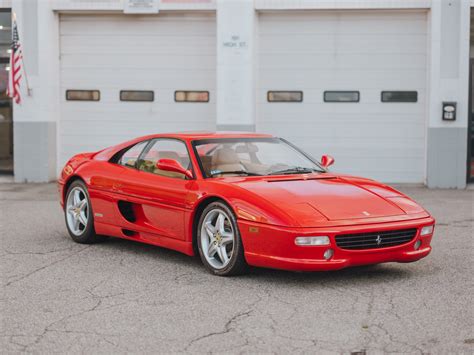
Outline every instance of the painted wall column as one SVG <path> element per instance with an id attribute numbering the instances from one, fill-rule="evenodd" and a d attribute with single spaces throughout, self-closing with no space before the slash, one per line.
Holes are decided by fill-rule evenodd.
<path id="1" fill-rule="evenodd" d="M 28 94 L 24 74 L 21 85 L 22 104 L 13 106 L 14 154 L 14 178 L 16 182 L 44 182 L 56 180 L 57 176 L 57 125 L 59 114 L 59 67 L 58 48 L 59 44 L 58 35 L 58 14 L 52 11 L 50 1 L 45 1 L 12 0 L 12 11 L 16 13 L 20 39 L 22 47 L 26 72 L 31 90 L 30 97 Z"/>
<path id="2" fill-rule="evenodd" d="M 439 0 L 433 0 L 429 20 L 429 44 L 430 54 L 428 58 L 429 76 L 428 114 L 427 147 L 427 185 L 431 188 L 466 188 L 468 107 L 469 63 L 470 5 L 468 1 L 456 0 L 449 1 Z M 442 121 L 442 102 L 452 102 L 457 102 L 456 121 Z"/>
<path id="3" fill-rule="evenodd" d="M 255 131 L 255 41 L 256 16 L 253 0 L 227 0 L 217 2 L 217 124 L 217 130 L 234 130 Z"/>

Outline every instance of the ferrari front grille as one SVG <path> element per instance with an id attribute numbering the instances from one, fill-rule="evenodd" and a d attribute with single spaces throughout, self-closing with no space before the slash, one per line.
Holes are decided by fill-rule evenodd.
<path id="1" fill-rule="evenodd" d="M 412 241 L 415 237 L 418 229 L 410 229 L 390 231 L 376 232 L 353 234 L 345 234 L 337 235 L 335 238 L 337 246 L 342 249 L 354 250 L 367 249 L 375 249 L 396 246 Z"/>

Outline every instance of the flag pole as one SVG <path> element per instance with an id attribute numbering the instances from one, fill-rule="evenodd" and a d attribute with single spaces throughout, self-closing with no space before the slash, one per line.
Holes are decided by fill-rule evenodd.
<path id="1" fill-rule="evenodd" d="M 31 96 L 32 89 L 31 88 L 29 85 L 27 72 L 26 70 L 26 66 L 22 55 L 21 59 L 23 66 L 23 70 L 25 77 L 25 82 L 27 90 L 27 95 L 30 96 Z"/>

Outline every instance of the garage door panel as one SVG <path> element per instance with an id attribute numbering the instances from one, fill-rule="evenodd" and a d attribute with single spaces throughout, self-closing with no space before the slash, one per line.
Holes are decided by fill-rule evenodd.
<path id="1" fill-rule="evenodd" d="M 324 103 L 322 97 L 322 92 L 317 99 L 322 100 L 318 103 L 309 104 L 304 101 L 301 103 L 263 103 L 256 106 L 260 116 L 259 122 L 271 121 L 274 122 L 284 121 L 288 117 L 298 122 L 321 117 L 321 118 L 335 120 L 340 117 L 357 121 L 357 119 L 368 117 L 368 115 L 377 116 L 379 120 L 385 121 L 385 114 L 388 120 L 393 120 L 393 116 L 400 117 L 402 121 L 407 114 L 413 117 L 413 122 L 425 122 L 423 115 L 424 109 L 423 105 L 419 105 L 410 108 L 410 104 L 399 105 L 397 106 L 387 103 L 383 104 L 347 103 Z"/>
<path id="2" fill-rule="evenodd" d="M 91 137 L 114 136 L 119 136 L 130 130 L 130 121 L 117 121 L 111 126 L 110 121 L 94 120 L 84 120 L 81 126 L 77 126 L 73 121 L 63 121 L 61 125 L 61 130 L 64 136 L 64 137 L 83 136 Z M 157 117 L 155 120 L 149 120 L 139 119 L 133 122 L 137 127 L 133 133 L 140 135 L 163 131 L 164 129 L 181 130 L 175 119 L 162 117 Z M 180 120 L 180 124 L 184 124 L 196 126 L 196 124 L 200 124 L 203 129 L 209 129 L 214 128 L 213 122 L 203 122 L 194 116 L 188 116 L 186 119 Z"/>
<path id="3" fill-rule="evenodd" d="M 288 88 L 288 86 L 303 89 L 313 89 L 315 84 L 320 88 L 323 84 L 325 88 L 332 87 L 338 87 L 339 90 L 358 89 L 378 87 L 382 89 L 394 87 L 420 87 L 426 78 L 426 69 L 396 70 L 350 69 L 331 71 L 323 68 L 317 69 L 308 69 L 304 71 L 285 69 L 278 69 L 277 75 L 274 70 L 267 70 L 260 65 L 259 76 L 262 86 L 270 88 Z M 381 87 L 383 81 L 384 88 Z"/>
<path id="4" fill-rule="evenodd" d="M 212 117 L 206 120 L 201 118 L 204 116 L 212 116 L 212 111 L 206 108 L 199 107 L 199 104 L 190 104 L 183 108 L 175 109 L 170 105 L 166 108 L 139 103 L 136 104 L 142 108 L 132 108 L 134 109 L 125 108 L 123 104 L 121 109 L 114 108 L 113 110 L 104 109 L 104 113 L 97 113 L 97 110 L 88 110 L 76 109 L 76 115 L 68 115 L 69 111 L 63 111 L 63 117 L 62 122 L 73 122 L 75 125 L 77 121 L 77 116 L 81 115 L 81 121 L 107 122 L 107 125 L 111 126 L 123 122 L 130 124 L 136 125 L 136 120 L 142 121 L 142 117 L 149 117 L 145 122 L 166 121 L 177 121 L 184 123 L 194 121 L 198 118 L 202 123 L 209 122 L 214 123 Z M 131 122 L 131 116 L 135 117 Z"/>
<path id="5" fill-rule="evenodd" d="M 291 13 L 287 12 L 268 14 L 264 14 L 260 18 L 260 33 L 264 35 L 267 34 L 310 34 L 315 33 L 336 36 L 340 34 L 349 33 L 363 35 L 374 33 L 391 34 L 423 34 L 427 31 L 424 12 L 412 12 L 406 11 L 402 13 L 389 12 L 385 11 L 355 11 L 351 12 L 333 11 L 296 11 Z"/>
<path id="6" fill-rule="evenodd" d="M 345 115 L 329 115 L 324 115 L 299 117 L 297 121 L 294 120 L 294 116 L 290 115 L 286 116 L 279 116 L 274 119 L 269 119 L 269 123 L 273 123 L 276 127 L 282 125 L 291 125 L 298 124 L 299 127 L 304 127 L 307 125 L 311 125 L 315 128 L 323 127 L 326 125 L 330 127 L 339 126 L 348 126 L 355 125 L 358 130 L 360 126 L 372 126 L 383 125 L 383 127 L 394 125 L 405 126 L 403 127 L 411 128 L 416 125 L 420 128 L 425 126 L 425 122 L 417 116 L 409 115 L 402 116 L 398 115 L 393 115 L 389 117 L 384 117 L 383 122 L 380 118 L 378 114 L 372 115 L 357 115 L 357 116 L 349 114 Z"/>
<path id="7" fill-rule="evenodd" d="M 195 70 L 181 69 L 173 72 L 168 69 L 155 68 L 154 70 L 138 68 L 131 70 L 121 70 L 119 75 L 117 75 L 117 69 L 105 68 L 100 69 L 94 68 L 86 69 L 75 69 L 67 71 L 61 70 L 61 86 L 65 88 L 84 88 L 88 89 L 93 88 L 92 83 L 98 85 L 97 88 L 134 88 L 148 88 L 157 86 L 168 89 L 209 90 L 215 87 L 215 70 Z"/>
<path id="8" fill-rule="evenodd" d="M 63 94 L 61 100 L 59 132 L 60 166 L 72 155 L 85 151 L 93 151 L 145 134 L 173 131 L 215 129 L 216 116 L 215 105 L 216 26 L 214 14 L 201 13 L 185 14 L 175 12 L 149 16 L 105 15 L 60 15 L 60 42 L 61 56 L 60 85 Z M 174 99 L 175 90 L 204 90 L 210 92 L 210 100 L 206 103 L 177 103 Z M 120 101 L 119 90 L 153 90 L 154 102 L 138 102 Z M 64 92 L 71 90 L 100 90 L 100 101 L 66 101 Z"/>
<path id="9" fill-rule="evenodd" d="M 414 148 L 413 151 L 413 155 L 407 158 L 399 147 L 385 147 L 383 153 L 374 152 L 372 148 L 364 147 L 352 147 L 350 152 L 344 151 L 335 144 L 329 144 L 322 146 L 322 149 L 329 149 L 334 150 L 334 156 L 337 157 L 337 162 L 341 159 L 356 159 L 365 161 L 374 160 L 376 161 L 382 159 L 394 159 L 394 158 L 406 160 L 406 159 L 411 160 L 409 159 L 418 160 L 423 159 L 424 153 L 424 149 Z"/>
<path id="10" fill-rule="evenodd" d="M 356 139 L 365 140 L 372 139 L 383 145 L 381 141 L 385 139 L 392 138 L 397 139 L 400 143 L 408 139 L 417 139 L 419 144 L 424 142 L 425 135 L 419 131 L 425 126 L 423 122 L 418 123 L 410 122 L 390 122 L 380 121 L 376 123 L 365 120 L 349 122 L 337 122 L 329 118 L 321 117 L 312 121 L 300 122 L 288 117 L 287 123 L 283 122 L 268 122 L 267 125 L 272 127 L 265 130 L 275 132 L 279 135 L 300 137 L 305 136 L 328 140 L 335 139 L 347 140 L 352 139 L 356 136 Z M 303 129 L 306 133 L 291 133 Z M 368 145 L 368 142 L 363 143 Z"/>
<path id="11" fill-rule="evenodd" d="M 141 55 L 160 54 L 171 54 L 180 55 L 191 54 L 202 55 L 203 51 L 215 55 L 216 51 L 215 36 L 173 36 L 172 38 L 164 36 L 146 36 L 138 38 L 135 36 L 123 36 L 119 39 L 109 36 L 96 36 L 92 37 L 78 36 L 74 36 L 62 37 L 60 45 L 62 50 L 62 55 L 79 54 L 90 54 L 92 50 L 95 54 L 105 54 L 112 55 L 121 54 L 140 53 Z"/>
<path id="12" fill-rule="evenodd" d="M 167 53 L 169 54 L 154 54 L 140 55 L 139 64 L 141 70 L 160 68 L 161 70 L 186 68 L 188 70 L 210 70 L 215 69 L 215 55 L 202 53 L 199 55 L 194 55 L 191 62 L 188 57 L 182 55 Z M 113 69 L 116 68 L 123 70 L 130 69 L 135 70 L 137 66 L 137 55 L 128 53 L 119 55 L 109 54 L 108 55 L 102 54 L 101 55 L 95 54 L 93 62 L 88 60 L 91 54 L 85 54 L 63 55 L 61 59 L 63 63 L 62 69 L 89 69 L 94 68 L 95 70 L 103 68 Z"/>
<path id="13" fill-rule="evenodd" d="M 318 148 L 321 153 L 315 154 L 311 154 L 315 159 L 319 159 L 322 154 L 329 153 L 334 157 L 336 161 L 333 170 L 337 172 L 362 176 L 377 176 L 377 179 L 393 182 L 411 182 L 423 179 L 423 173 L 424 161 L 424 150 L 412 148 L 413 154 L 407 158 L 404 151 L 397 148 L 400 144 L 396 142 L 390 142 L 383 148 L 384 154 L 374 154 L 374 151 L 380 151 L 380 146 L 375 146 L 370 148 L 357 146 L 357 142 L 342 147 L 341 143 L 336 144 L 326 143 L 322 141 L 318 143 Z M 293 139 L 304 151 L 308 152 L 314 148 L 314 140 L 298 140 L 295 136 Z M 396 175 L 396 180 L 393 179 Z"/>
<path id="14" fill-rule="evenodd" d="M 273 54 L 261 54 L 260 57 L 265 64 L 265 70 L 280 69 L 291 69 L 299 71 L 305 71 L 317 67 L 323 67 L 330 70 L 342 70 L 346 69 L 351 70 L 371 70 L 375 69 L 386 70 L 405 68 L 404 69 L 418 69 L 425 70 L 426 66 L 426 56 L 423 54 L 379 54 L 381 53 L 366 55 L 368 54 L 329 54 L 307 53 L 302 56 L 302 53 L 289 53 L 285 54 L 279 54 L 276 56 Z"/>
<path id="15" fill-rule="evenodd" d="M 288 19 L 272 22 L 264 20 L 259 23 L 261 28 L 260 32 L 263 36 L 272 35 L 281 35 L 285 36 L 296 35 L 303 35 L 310 36 L 316 34 L 319 36 L 327 36 L 335 38 L 340 35 L 349 35 L 355 37 L 377 34 L 380 35 L 403 35 L 407 36 L 414 35 L 426 35 L 426 27 L 418 25 L 416 22 L 395 20 L 384 23 L 379 19 L 371 23 L 363 21 L 349 21 L 348 18 L 339 20 L 344 23 L 337 24 L 333 23 L 338 19 L 323 21 L 317 18 L 311 21 L 298 21 L 298 26 L 288 23 Z M 401 26 L 407 26 L 402 29 Z"/>
<path id="16" fill-rule="evenodd" d="M 344 123 L 339 124 L 330 120 L 325 120 L 330 122 L 323 123 L 317 121 L 305 123 L 298 123 L 298 130 L 302 130 L 316 139 L 340 139 L 344 140 L 353 138 L 356 131 L 357 138 L 362 140 L 371 139 L 379 141 L 391 138 L 397 139 L 401 142 L 406 139 L 411 139 L 415 138 L 424 141 L 424 134 L 419 132 L 424 126 L 423 122 L 417 125 L 410 122 L 404 125 L 395 123 L 390 124 L 386 122 L 372 123 L 368 125 L 364 125 L 364 129 L 361 129 L 362 122 Z M 292 129 L 293 124 L 275 122 L 274 125 L 276 131 L 284 132 L 288 129 Z"/>
<path id="17" fill-rule="evenodd" d="M 284 135 L 310 154 L 315 157 L 319 157 L 323 154 L 327 153 L 333 155 L 337 155 L 340 157 L 348 157 L 352 156 L 352 150 L 355 149 L 363 150 L 365 153 L 364 159 L 368 159 L 374 157 L 383 161 L 382 157 L 390 157 L 389 151 L 398 151 L 400 156 L 408 157 L 412 156 L 417 152 L 424 151 L 423 147 L 420 147 L 418 138 L 385 138 L 383 144 L 378 140 L 363 141 L 359 139 L 352 138 L 314 137 L 310 134 L 307 135 Z M 406 155 L 405 149 L 410 149 L 412 154 Z M 282 136 L 276 130 L 270 133 Z M 341 169 L 341 165 L 338 163 L 338 169 Z M 316 146 L 317 150 L 313 150 Z M 400 147 L 403 143 L 403 148 Z M 347 166 L 344 168 L 351 168 Z"/>
<path id="18" fill-rule="evenodd" d="M 193 103 L 189 102 L 180 104 L 174 101 L 174 94 L 168 91 L 162 94 L 155 90 L 155 101 L 151 102 L 134 102 L 120 101 L 119 95 L 120 91 L 117 87 L 117 90 L 107 90 L 101 97 L 100 105 L 96 101 L 96 108 L 92 103 L 86 106 L 80 101 L 72 101 L 66 102 L 65 98 L 62 99 L 62 103 L 67 103 L 68 108 L 64 112 L 75 110 L 73 112 L 95 114 L 99 116 L 106 116 L 110 113 L 118 114 L 122 113 L 126 115 L 138 112 L 147 112 L 153 110 L 163 112 L 175 112 L 176 114 L 192 112 L 200 114 L 214 110 L 213 105 L 215 102 L 215 91 L 210 91 L 210 104 L 197 102 Z M 135 88 L 126 88 L 132 90 Z"/>
<path id="19" fill-rule="evenodd" d="M 387 159 L 386 163 L 382 172 L 397 172 L 402 166 L 404 171 L 412 173 L 416 173 L 419 169 L 419 166 L 423 161 L 422 157 L 413 157 L 409 158 L 401 157 L 383 157 L 383 159 Z M 365 156 L 361 156 L 357 157 L 353 156 L 349 157 L 342 157 L 335 158 L 338 164 L 350 165 L 352 166 L 351 171 L 360 171 L 364 169 L 368 171 L 375 171 L 378 169 L 374 169 L 380 164 L 381 157 L 373 157 L 368 158 Z"/>
<path id="20" fill-rule="evenodd" d="M 215 18 L 214 14 L 208 13 L 204 13 L 187 16 L 181 16 L 177 13 L 173 14 L 168 14 L 163 13 L 153 16 L 144 16 L 110 15 L 106 16 L 100 15 L 77 15 L 61 16 L 60 36 L 64 36 L 78 34 L 82 36 L 94 36 L 98 33 L 103 36 L 109 36 L 116 37 L 118 32 L 131 36 L 141 37 L 148 34 L 154 34 L 159 33 L 160 35 L 173 36 L 185 35 L 190 36 L 197 35 L 215 35 Z M 196 31 L 196 27 L 199 27 L 199 32 Z"/>
<path id="21" fill-rule="evenodd" d="M 355 116 L 351 115 L 338 116 L 330 115 L 306 116 L 295 120 L 293 116 L 290 115 L 286 116 L 278 116 L 278 118 L 267 122 L 261 121 L 280 130 L 297 124 L 299 129 L 303 129 L 307 127 L 312 132 L 316 130 L 321 132 L 325 132 L 330 129 L 334 130 L 338 128 L 348 127 L 352 127 L 352 129 L 359 130 L 363 127 L 370 127 L 377 130 L 395 126 L 402 127 L 407 130 L 412 130 L 413 127 L 417 127 L 420 131 L 425 126 L 425 122 L 411 115 L 407 115 L 402 117 L 398 116 L 393 116 L 389 118 L 381 120 L 379 115 L 364 116 L 360 115 Z M 417 137 L 424 137 L 424 135 L 416 131 Z"/>
<path id="22" fill-rule="evenodd" d="M 168 132 L 188 130 L 210 130 L 215 129 L 215 122 L 204 122 L 198 119 L 187 118 L 187 121 L 180 122 L 176 120 L 161 120 L 157 119 L 144 122 L 147 126 L 138 126 L 130 130 L 130 124 L 126 130 L 121 130 L 115 127 L 106 129 L 98 128 L 98 126 L 102 127 L 108 125 L 92 121 L 84 121 L 80 127 L 68 124 L 67 121 L 60 129 L 61 137 L 67 141 L 61 143 L 68 143 L 63 146 L 74 145 L 88 147 L 84 144 L 98 144 L 103 148 L 107 147 L 101 142 L 107 137 L 109 142 L 116 144 L 122 142 L 124 137 L 128 139 L 144 135 L 163 132 Z M 184 128 L 182 124 L 185 124 L 189 128 Z M 73 141 L 68 138 L 77 137 Z M 84 137 L 89 137 L 94 139 L 84 139 Z"/>
<path id="23" fill-rule="evenodd" d="M 325 35 L 308 35 L 292 34 L 290 35 L 282 34 L 278 36 L 270 35 L 261 35 L 258 49 L 258 53 L 263 54 L 286 54 L 289 52 L 296 54 L 302 53 L 317 54 L 332 54 L 336 51 L 339 55 L 344 54 L 373 54 L 372 49 L 377 49 L 377 53 L 384 54 L 388 53 L 392 54 L 403 53 L 425 54 L 426 50 L 426 35 L 413 34 L 405 35 L 369 34 L 364 36 L 364 46 L 360 46 L 359 35 L 339 35 L 336 37 L 332 37 Z M 314 46 L 316 40 L 319 46 Z"/>

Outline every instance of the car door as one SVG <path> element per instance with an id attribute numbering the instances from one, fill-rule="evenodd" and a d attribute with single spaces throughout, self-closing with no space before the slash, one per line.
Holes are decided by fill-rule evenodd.
<path id="1" fill-rule="evenodd" d="M 135 169 L 129 169 L 120 175 L 120 183 L 117 190 L 129 204 L 128 208 L 133 212 L 132 221 L 122 219 L 123 227 L 150 233 L 158 238 L 162 236 L 181 240 L 185 239 L 184 219 L 187 206 L 187 200 L 193 181 L 186 178 L 183 174 L 157 169 L 156 164 L 160 158 L 175 159 L 183 166 L 187 168 L 191 166 L 189 154 L 185 142 L 175 139 L 162 138 L 151 141 L 137 161 Z"/>
<path id="2" fill-rule="evenodd" d="M 149 140 L 137 143 L 125 149 L 117 154 L 111 161 L 105 162 L 101 161 L 96 163 L 96 168 L 91 171 L 90 185 L 89 192 L 94 212 L 94 217 L 96 222 L 108 225 L 115 225 L 119 219 L 119 212 L 117 206 L 117 202 L 120 198 L 116 193 L 116 188 L 119 183 L 121 174 L 125 171 L 135 167 L 135 163 L 137 162 L 140 155 L 149 142 Z"/>

